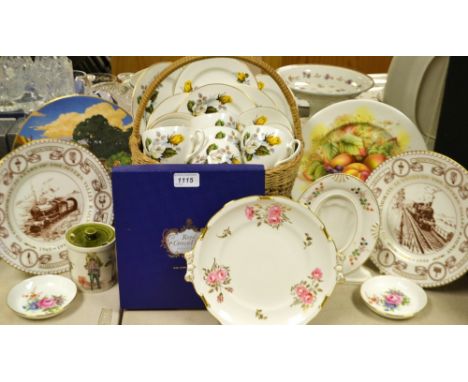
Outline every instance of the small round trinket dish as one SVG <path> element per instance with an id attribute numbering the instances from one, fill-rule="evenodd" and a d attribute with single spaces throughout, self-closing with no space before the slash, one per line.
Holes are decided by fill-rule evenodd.
<path id="1" fill-rule="evenodd" d="M 115 232 L 113 227 L 106 224 L 94 222 L 90 222 L 71 227 L 65 234 L 66 242 L 69 253 L 69 258 L 71 266 L 71 278 L 79 287 L 83 292 L 100 292 L 111 288 L 117 282 L 115 251 Z"/>
<path id="2" fill-rule="evenodd" d="M 404 278 L 386 275 L 384 276 L 377 276 L 370 279 L 363 283 L 360 290 L 362 298 L 370 309 L 381 316 L 392 319 L 407 319 L 414 316 L 426 306 L 427 302 L 427 296 L 424 290 L 418 285 L 412 281 Z"/>
<path id="3" fill-rule="evenodd" d="M 42 275 L 29 278 L 19 283 L 11 289 L 7 297 L 7 304 L 15 313 L 24 318 L 36 320 L 49 318 L 57 315 L 63 312 L 75 298 L 77 291 L 76 285 L 69 279 L 65 277 L 56 275 Z"/>

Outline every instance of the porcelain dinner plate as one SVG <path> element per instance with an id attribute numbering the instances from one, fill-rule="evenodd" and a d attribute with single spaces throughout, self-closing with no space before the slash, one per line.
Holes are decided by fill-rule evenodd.
<path id="1" fill-rule="evenodd" d="M 188 266 L 185 280 L 193 282 L 196 291 L 201 297 L 211 314 L 224 324 L 303 324 L 309 322 L 320 310 L 325 300 L 332 293 L 337 279 L 336 262 L 336 250 L 334 244 L 321 223 L 307 208 L 286 198 L 253 196 L 230 202 L 208 221 L 206 231 L 200 236 L 193 250 L 186 255 Z"/>
<path id="2" fill-rule="evenodd" d="M 234 85 L 239 84 L 256 87 L 257 86 L 255 77 L 245 63 L 239 60 L 232 58 L 210 58 L 191 63 L 186 66 L 180 74 L 175 84 L 174 90 L 174 94 L 185 92 L 195 91 L 202 86 L 215 83 L 221 83 Z"/>
<path id="3" fill-rule="evenodd" d="M 299 202 L 309 207 L 320 219 L 324 224 L 334 241 L 338 251 L 345 255 L 343 266 L 344 275 L 353 271 L 363 264 L 370 256 L 378 239 L 380 220 L 380 214 L 376 199 L 367 185 L 354 176 L 343 174 L 334 174 L 320 178 L 309 187 L 300 198 Z"/>
<path id="4" fill-rule="evenodd" d="M 380 270 L 388 274 L 401 276 L 411 279 L 423 287 L 433 287 L 446 284 L 462 276 L 468 269 L 468 172 L 460 165 L 443 155 L 427 151 L 416 151 L 403 154 L 390 159 L 377 168 L 367 181 L 378 201 L 381 213 L 380 239 L 371 258 Z"/>
<path id="5" fill-rule="evenodd" d="M 342 172 L 354 175 L 364 181 L 375 168 L 387 158 L 409 150 L 425 150 L 426 146 L 421 134 L 412 121 L 395 108 L 377 101 L 367 100 L 349 100 L 333 104 L 319 111 L 303 125 L 304 149 L 304 154 L 298 174 L 298 180 L 294 186 L 293 195 L 298 196 L 306 189 L 307 183 L 315 180 L 329 173 Z"/>
<path id="6" fill-rule="evenodd" d="M 69 279 L 63 276 L 51 275 L 43 275 L 29 278 L 19 283 L 11 289 L 7 297 L 7 304 L 15 313 L 24 318 L 36 320 L 49 318 L 57 315 L 63 312 L 75 298 L 77 291 L 76 285 Z"/>
<path id="7" fill-rule="evenodd" d="M 376 276 L 363 283 L 360 290 L 361 296 L 364 301 L 369 308 L 376 313 L 384 317 L 394 319 L 407 319 L 412 317 L 424 308 L 427 303 L 427 296 L 424 290 L 411 280 L 400 277 L 390 276 Z"/>
<path id="8" fill-rule="evenodd" d="M 154 122 L 158 120 L 167 114 L 174 113 L 182 106 L 180 105 L 185 105 L 189 95 L 186 93 L 182 93 L 170 97 L 165 100 L 158 105 L 152 113 L 148 116 L 148 123 L 142 118 L 140 125 L 140 134 L 146 130 L 146 127 L 154 124 Z"/>
<path id="9" fill-rule="evenodd" d="M 110 171 L 113 166 L 131 164 L 131 155 L 128 141 L 132 131 L 132 118 L 126 111 L 114 104 L 97 97 L 83 96 L 67 96 L 55 99 L 34 111 L 24 121 L 13 145 L 16 148 L 27 142 L 39 139 L 58 139 L 76 142 L 87 148 L 101 160 L 106 168 Z"/>
<path id="10" fill-rule="evenodd" d="M 184 102 L 177 111 L 189 113 L 194 116 L 218 112 L 226 112 L 236 116 L 247 110 L 255 107 L 254 102 L 240 90 L 235 87 L 223 84 L 210 84 L 199 88 L 199 89 L 189 94 L 188 98 Z"/>
<path id="11" fill-rule="evenodd" d="M 285 115 L 275 108 L 269 107 L 256 107 L 246 111 L 239 115 L 239 124 L 243 127 L 251 125 L 264 125 L 277 124 L 285 126 L 293 134 L 293 128 L 291 124 Z"/>
<path id="12" fill-rule="evenodd" d="M 25 272 L 34 274 L 57 273 L 66 272 L 69 268 L 68 253 L 65 244 L 64 232 L 73 225 L 89 221 L 95 221 L 111 224 L 113 218 L 111 181 L 108 174 L 100 162 L 91 152 L 76 144 L 55 140 L 40 140 L 22 146 L 4 157 L 0 163 L 0 256 L 9 264 Z"/>
<path id="13" fill-rule="evenodd" d="M 233 85 L 237 88 L 243 92 L 249 98 L 254 102 L 257 107 L 275 107 L 275 104 L 272 99 L 268 97 L 265 93 L 259 90 L 258 88 L 245 85 Z"/>
<path id="14" fill-rule="evenodd" d="M 288 104 L 281 90 L 275 81 L 268 75 L 264 74 L 260 74 L 256 76 L 259 89 L 263 92 L 271 99 L 272 99 L 276 106 L 288 119 L 290 124 L 294 123 L 293 122 L 292 115 Z"/>

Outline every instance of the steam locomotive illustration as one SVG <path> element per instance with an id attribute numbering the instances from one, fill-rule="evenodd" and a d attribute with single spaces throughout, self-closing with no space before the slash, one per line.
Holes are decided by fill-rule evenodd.
<path id="1" fill-rule="evenodd" d="M 432 207 L 432 203 L 430 202 L 426 203 L 414 202 L 408 210 L 421 229 L 428 231 L 435 229 L 436 223 L 434 217 L 434 211 Z"/>
<path id="2" fill-rule="evenodd" d="M 31 216 L 26 223 L 26 229 L 31 234 L 38 234 L 45 228 L 74 211 L 77 210 L 78 204 L 76 199 L 72 197 L 67 198 L 57 197 L 43 204 L 35 204 L 30 210 L 30 214 Z"/>

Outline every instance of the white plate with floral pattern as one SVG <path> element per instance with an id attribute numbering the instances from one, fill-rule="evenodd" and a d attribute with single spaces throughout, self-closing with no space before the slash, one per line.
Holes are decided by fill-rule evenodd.
<path id="1" fill-rule="evenodd" d="M 243 112 L 252 108 L 255 107 L 255 103 L 244 93 L 236 87 L 223 84 L 210 84 L 201 87 L 197 90 L 188 94 L 188 96 L 182 105 L 178 108 L 177 112 L 184 112 L 189 113 L 195 116 L 206 114 L 221 112 L 226 112 L 234 116 L 237 116 Z"/>
<path id="2" fill-rule="evenodd" d="M 360 290 L 361 296 L 364 301 L 369 308 L 376 313 L 384 317 L 392 319 L 407 319 L 412 317 L 422 310 L 427 305 L 427 296 L 424 290 L 411 280 L 400 277 L 390 276 L 377 276 L 369 279 L 363 283 Z"/>
<path id="3" fill-rule="evenodd" d="M 255 77 L 245 63 L 239 60 L 232 58 L 209 58 L 194 62 L 186 66 L 180 74 L 175 84 L 174 90 L 174 94 L 185 92 L 197 91 L 201 87 L 209 84 L 218 83 L 230 84 L 233 85 L 238 84 L 256 87 L 257 85 Z"/>
<path id="4" fill-rule="evenodd" d="M 62 273 L 69 269 L 68 253 L 64 236 L 65 231 L 73 225 L 90 221 L 112 224 L 113 218 L 111 179 L 101 163 L 90 151 L 79 145 L 65 141 L 53 140 L 38 140 L 21 146 L 3 158 L 0 164 L 0 256 L 9 264 L 25 272 L 33 274 Z"/>
<path id="5" fill-rule="evenodd" d="M 287 118 L 282 112 L 275 108 L 269 107 L 256 107 L 246 111 L 239 116 L 238 121 L 240 125 L 240 131 L 246 126 L 253 125 L 264 125 L 277 124 L 285 126 L 294 136 L 293 128 L 291 124 Z"/>
<path id="6" fill-rule="evenodd" d="M 327 174 L 342 172 L 354 175 L 364 181 L 377 166 L 390 157 L 409 150 L 423 150 L 427 148 L 421 133 L 413 122 L 397 109 L 383 103 L 371 100 L 349 100 L 333 104 L 318 112 L 303 125 L 304 153 L 298 174 L 298 178 L 293 190 L 293 198 L 298 197 L 307 188 L 307 184 Z"/>
<path id="7" fill-rule="evenodd" d="M 155 92 L 148 102 L 146 106 L 142 120 L 148 121 L 149 117 L 159 104 L 174 94 L 174 84 L 182 70 L 181 68 L 172 73 L 158 85 Z M 153 81 L 156 76 L 170 65 L 170 62 L 161 62 L 146 69 L 142 75 L 139 78 L 133 92 L 132 101 L 132 115 L 135 116 L 142 97 L 148 85 Z"/>
<path id="8" fill-rule="evenodd" d="M 250 98 L 255 104 L 255 106 L 260 107 L 276 107 L 276 106 L 272 99 L 268 97 L 265 93 L 259 90 L 258 88 L 245 85 L 233 85 L 240 90 Z"/>
<path id="9" fill-rule="evenodd" d="M 468 270 L 468 171 L 451 159 L 440 154 L 428 151 L 415 151 L 399 155 L 386 161 L 372 173 L 367 182 L 377 199 L 381 212 L 380 238 L 371 258 L 378 268 L 385 273 L 409 278 L 423 287 L 434 287 L 447 284 L 463 276 Z"/>
<path id="10" fill-rule="evenodd" d="M 180 114 L 176 112 L 186 101 L 189 95 L 185 93 L 181 93 L 170 97 L 161 102 L 149 116 L 147 122 L 143 119 L 141 120 L 140 127 L 140 135 L 147 129 L 147 126 L 154 125 L 155 122 L 160 119 L 166 115 L 175 113 Z M 186 114 L 188 113 L 182 112 Z"/>
<path id="11" fill-rule="evenodd" d="M 290 124 L 292 124 L 293 120 L 290 108 L 281 90 L 276 82 L 268 75 L 264 74 L 260 74 L 256 76 L 259 89 L 263 92 L 271 99 L 272 99 L 276 106 L 288 119 Z"/>
<path id="12" fill-rule="evenodd" d="M 49 318 L 57 315 L 63 312 L 70 304 L 76 296 L 77 290 L 75 283 L 66 277 L 54 275 L 43 275 L 29 278 L 15 285 L 10 291 L 7 297 L 7 304 L 14 312 L 20 316 L 28 319 L 37 320 Z"/>
<path id="13" fill-rule="evenodd" d="M 211 218 L 192 251 L 186 254 L 187 266 L 186 280 L 193 282 L 196 291 L 205 303 L 209 312 L 223 324 L 305 324 L 315 317 L 334 288 L 337 277 L 337 256 L 335 246 L 322 224 L 315 215 L 302 205 L 284 197 L 251 196 L 227 203 L 222 209 Z"/>
<path id="14" fill-rule="evenodd" d="M 339 252 L 345 256 L 343 264 L 343 271 L 345 275 L 355 270 L 369 258 L 378 240 L 380 221 L 380 214 L 377 202 L 372 192 L 365 183 L 353 176 L 344 174 L 333 174 L 321 178 L 312 184 L 302 195 L 299 200 L 318 216 L 333 239 Z"/>

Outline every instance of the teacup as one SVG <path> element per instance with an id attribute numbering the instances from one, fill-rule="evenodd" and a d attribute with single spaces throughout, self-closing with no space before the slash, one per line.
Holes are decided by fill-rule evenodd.
<path id="1" fill-rule="evenodd" d="M 244 163 L 249 164 L 262 164 L 268 169 L 278 166 L 294 158 L 300 150 L 301 146 L 301 142 L 293 137 L 289 132 L 282 128 L 266 125 L 251 125 L 244 128 L 241 138 L 241 150 Z"/>
<path id="2" fill-rule="evenodd" d="M 81 290 L 87 292 L 99 292 L 104 291 L 112 287 L 117 281 L 115 250 L 115 232 L 112 226 L 106 224 L 93 222 L 76 225 L 67 230 L 65 234 L 65 240 L 68 251 L 68 256 L 71 267 L 70 271 L 72 280 L 76 283 Z"/>
<path id="3" fill-rule="evenodd" d="M 242 163 L 242 158 L 241 153 L 237 145 L 231 142 L 221 139 L 212 139 L 208 140 L 203 149 L 200 153 L 195 156 L 191 163 L 196 164 L 238 164 Z"/>
<path id="4" fill-rule="evenodd" d="M 191 123 L 191 127 L 197 129 L 204 129 L 210 127 L 216 126 L 225 127 L 236 129 L 237 127 L 237 116 L 229 113 L 221 112 L 216 113 L 204 114 L 192 118 Z"/>
<path id="5" fill-rule="evenodd" d="M 205 140 L 205 136 L 203 132 L 198 130 L 194 131 L 190 128 L 185 126 L 163 126 L 147 130 L 142 133 L 142 138 L 144 153 L 158 162 L 168 164 L 177 164 L 188 163 L 202 148 Z"/>

